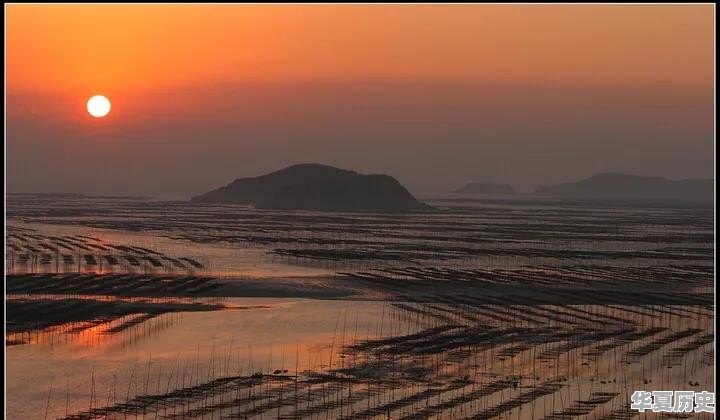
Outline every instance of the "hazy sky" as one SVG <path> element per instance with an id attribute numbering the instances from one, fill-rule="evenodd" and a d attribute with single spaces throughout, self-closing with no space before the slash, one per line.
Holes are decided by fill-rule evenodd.
<path id="1" fill-rule="evenodd" d="M 6 5 L 7 189 L 17 192 L 67 192 L 188 197 L 245 176 L 259 175 L 293 163 L 318 162 L 369 173 L 390 173 L 420 197 L 445 192 L 471 181 L 506 182 L 527 191 L 538 184 L 568 181 L 607 171 L 682 178 L 713 177 L 714 122 L 714 7 L 710 5 L 670 6 L 623 5 L 609 6 L 424 6 L 63 5 Z M 109 96 L 113 107 L 108 117 L 96 119 L 88 115 L 84 102 L 97 92 Z"/>

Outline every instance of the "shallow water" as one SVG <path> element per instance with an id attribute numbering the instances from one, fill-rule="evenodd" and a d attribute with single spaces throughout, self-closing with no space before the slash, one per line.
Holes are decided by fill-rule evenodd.
<path id="1" fill-rule="evenodd" d="M 329 368 L 331 350 L 335 353 L 333 367 L 338 367 L 342 360 L 338 353 L 343 344 L 348 345 L 354 340 L 386 335 L 393 331 L 413 332 L 412 326 L 383 318 L 383 302 L 316 301 L 297 299 L 231 298 L 224 301 L 228 306 L 253 307 L 262 306 L 262 309 L 231 309 L 220 311 L 162 315 L 155 323 L 144 323 L 116 335 L 109 336 L 102 333 L 108 324 L 76 334 L 55 334 L 54 339 L 47 338 L 38 344 L 11 346 L 7 348 L 7 390 L 8 418 L 23 419 L 43 418 L 49 396 L 48 419 L 65 415 L 67 400 L 69 413 L 88 408 L 94 380 L 95 407 L 108 402 L 108 393 L 115 393 L 118 400 L 148 390 L 165 390 L 170 380 L 170 390 L 182 380 L 177 372 L 185 373 L 188 384 L 200 377 L 206 379 L 229 373 L 248 375 L 256 372 L 271 373 L 276 370 L 323 370 Z"/>
<path id="2" fill-rule="evenodd" d="M 255 278 L 274 277 L 320 276 L 334 273 L 332 269 L 302 265 L 289 264 L 266 257 L 267 250 L 261 247 L 240 247 L 219 243 L 196 243 L 159 236 L 152 232 L 138 232 L 99 228 L 77 225 L 71 226 L 32 222 L 34 223 L 15 223 L 14 226 L 50 236 L 75 235 L 83 235 L 95 238 L 100 242 L 106 244 L 117 244 L 143 247 L 175 257 L 189 257 L 197 260 L 205 266 L 201 270 L 191 268 L 178 270 L 171 266 L 158 270 L 146 265 L 138 268 L 127 266 L 114 267 L 107 265 L 89 266 L 81 261 L 79 271 L 101 273 L 124 272 L 145 273 L 196 274 L 213 276 Z M 44 266 L 17 265 L 9 272 L 77 272 L 79 267 L 75 264 L 68 266 L 51 264 Z M 18 259 L 11 250 L 8 256 L 8 267 L 12 266 L 12 258 Z M 85 251 L 70 252 L 73 256 L 84 255 Z M 117 257 L 123 254 L 106 252 L 102 255 L 113 255 Z"/>
<path id="3" fill-rule="evenodd" d="M 40 235 L 84 235 L 99 239 L 102 243 L 132 245 L 164 253 L 171 257 L 191 257 L 201 262 L 205 268 L 196 271 L 210 275 L 263 277 L 331 274 L 338 271 L 405 265 L 458 267 L 511 268 L 524 265 L 563 264 L 576 261 L 613 266 L 638 266 L 689 262 L 708 265 L 712 263 L 713 219 L 711 209 L 608 207 L 538 203 L 460 203 L 450 208 L 440 201 L 439 212 L 420 214 L 355 214 L 290 211 L 260 211 L 247 206 L 213 205 L 191 205 L 181 202 L 167 203 L 141 200 L 29 196 L 9 196 L 8 215 L 11 227 L 36 229 Z M 49 264 L 17 265 L 13 269 L 49 271 L 59 266 L 49 254 Z M 173 271 L 172 264 L 159 270 L 143 262 L 142 267 L 120 267 L 125 270 Z M 21 250 L 9 253 L 11 258 L 25 252 L 26 242 L 10 238 Z M 110 267 L 85 266 L 85 270 L 114 269 Z"/>
<path id="4" fill-rule="evenodd" d="M 445 407 L 433 415 L 458 419 L 523 397 L 523 393 L 564 376 L 561 390 L 538 398 L 516 410 L 503 411 L 504 418 L 541 418 L 600 391 L 619 395 L 587 420 L 612 412 L 626 402 L 628 390 L 657 385 L 685 389 L 689 380 L 711 388 L 712 342 L 683 355 L 680 366 L 666 366 L 668 352 L 712 331 L 708 308 L 595 306 L 578 306 L 570 323 L 537 315 L 538 322 L 527 321 L 528 308 L 487 305 L 480 307 L 434 302 L 403 307 L 381 302 L 254 298 L 223 298 L 206 302 L 229 307 L 220 311 L 165 313 L 113 334 L 107 331 L 144 314 L 134 314 L 107 322 L 72 323 L 9 337 L 29 344 L 7 346 L 8 418 L 53 418 L 122 401 L 140 394 L 159 394 L 229 375 L 318 372 L 354 365 L 356 354 L 342 354 L 340 349 L 354 342 L 381 337 L 396 337 L 435 327 L 485 325 L 494 328 L 534 328 L 528 337 L 444 350 L 444 340 L 415 344 L 440 347 L 441 353 L 417 354 L 412 346 L 391 359 L 393 364 L 433 368 L 433 383 L 418 382 L 384 388 L 371 382 L 336 390 L 331 398 L 350 398 L 349 403 L 325 409 L 323 416 L 329 418 L 386 405 L 392 419 L 434 406 Z M 120 199 L 55 198 L 27 196 L 8 199 L 11 243 L 18 247 L 5 254 L 13 272 L 120 272 L 263 278 L 331 275 L 340 272 L 368 272 L 389 267 L 526 270 L 509 273 L 532 283 L 543 271 L 558 275 L 557 284 L 583 274 L 591 279 L 607 267 L 604 276 L 642 282 L 642 272 L 672 266 L 677 278 L 700 276 L 695 292 L 711 292 L 706 269 L 713 264 L 713 213 L 706 209 L 677 209 L 571 206 L 539 204 L 463 204 L 430 214 L 396 215 L 258 211 L 244 206 L 201 206 Z M 639 330 L 655 327 L 668 329 L 652 336 L 613 347 L 598 360 L 588 360 L 583 351 L 612 342 L 614 336 L 574 348 L 570 338 L 537 344 L 534 339 L 555 329 L 572 334 L 586 328 L 594 333 L 614 327 L 586 319 L 594 317 L 618 317 Z M 627 363 L 627 352 L 690 327 L 699 330 Z M 462 400 L 492 382 L 517 376 L 520 383 L 479 399 Z M 390 402 L 425 392 L 432 384 L 442 391 L 408 405 L 393 406 Z M 136 266 L 120 258 L 129 254 L 162 260 L 161 268 L 145 259 Z M 534 312 L 564 313 L 569 307 L 532 307 Z M 421 274 L 443 285 L 445 271 Z M 541 362 L 543 352 L 552 353 L 567 345 L 571 349 Z M 397 270 L 395 287 L 415 272 Z M 73 295 L 71 299 L 118 300 L 114 297 Z M 202 263 L 202 269 L 184 261 L 181 269 L 173 265 L 183 257 Z M 40 244 L 70 246 L 54 254 Z M 369 391 L 368 398 L 352 402 L 350 395 Z M 32 295 L 33 299 L 62 299 L 69 296 Z M 501 354 L 520 344 L 519 354 Z M 71 264 L 63 263 L 62 253 L 74 258 Z M 109 266 L 107 255 L 122 261 Z M 452 382 L 465 377 L 473 380 L 468 384 Z M 25 263 L 18 262 L 22 254 L 31 254 Z M 482 282 L 467 284 L 482 291 Z M 482 332 L 470 329 L 470 338 Z M 111 246 L 136 247 L 129 251 Z M 122 298 L 140 302 L 147 298 Z M 642 267 L 631 274 L 626 269 Z"/>

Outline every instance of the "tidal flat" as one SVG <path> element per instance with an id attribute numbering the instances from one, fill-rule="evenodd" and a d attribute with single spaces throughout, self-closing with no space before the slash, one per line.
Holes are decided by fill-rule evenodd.
<path id="1" fill-rule="evenodd" d="M 257 210 L 248 206 L 202 205 L 141 199 L 10 194 L 7 201 L 6 294 L 7 405 L 9 418 L 117 419 L 121 418 L 306 419 L 429 418 L 456 419 L 630 419 L 639 415 L 629 409 L 629 396 L 638 389 L 714 390 L 714 242 L 712 209 L 614 205 L 517 200 L 431 202 L 438 211 L 409 214 L 335 213 Z"/>

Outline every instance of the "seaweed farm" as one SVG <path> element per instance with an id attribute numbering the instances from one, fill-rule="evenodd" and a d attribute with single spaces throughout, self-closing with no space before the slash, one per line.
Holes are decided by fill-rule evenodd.
<path id="1" fill-rule="evenodd" d="M 637 390 L 714 390 L 714 238 L 712 209 L 597 205 L 528 200 L 431 202 L 438 211 L 417 214 L 339 213 L 258 210 L 243 206 L 194 204 L 143 199 L 11 194 L 7 196 L 6 267 L 7 418 L 24 419 L 576 419 L 713 418 L 710 413 L 640 413 L 629 408 L 630 395 Z"/>

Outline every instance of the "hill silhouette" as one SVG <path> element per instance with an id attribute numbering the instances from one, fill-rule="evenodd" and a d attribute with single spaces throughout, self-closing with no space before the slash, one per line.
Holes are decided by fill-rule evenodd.
<path id="1" fill-rule="evenodd" d="M 298 164 L 262 176 L 237 179 L 229 184 L 201 195 L 192 198 L 191 202 L 246 204 L 262 209 L 331 211 L 352 212 L 410 212 L 431 210 L 431 207 L 417 200 L 393 177 L 386 175 L 363 175 L 356 172 L 319 164 Z"/>
<path id="2" fill-rule="evenodd" d="M 550 186 L 540 186 L 536 189 L 535 194 L 577 198 L 598 199 L 658 200 L 669 201 L 702 202 L 713 202 L 714 184 L 713 179 L 701 179 L 671 180 L 660 177 L 648 177 L 633 175 L 610 173 L 598 174 L 577 182 L 564 183 Z"/>
<path id="3" fill-rule="evenodd" d="M 452 192 L 458 194 L 514 194 L 516 193 L 512 186 L 505 184 L 479 183 L 469 183 L 462 187 Z"/>

